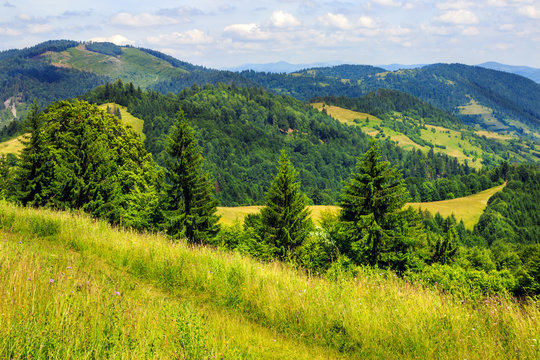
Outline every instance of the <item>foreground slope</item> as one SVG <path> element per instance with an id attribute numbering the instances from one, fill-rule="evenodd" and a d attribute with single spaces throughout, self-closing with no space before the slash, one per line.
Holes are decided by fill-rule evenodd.
<path id="1" fill-rule="evenodd" d="M 141 235 L 116 229 L 83 216 L 40 210 L 23 209 L 0 203 L 0 256 L 3 266 L 0 275 L 0 308 L 4 321 L 0 322 L 0 354 L 9 357 L 23 357 L 33 354 L 76 358 L 135 356 L 168 358 L 221 356 L 227 358 L 337 358 L 431 358 L 444 359 L 467 358 L 535 358 L 539 356 L 540 313 L 536 304 L 518 304 L 509 299 L 501 298 L 470 303 L 389 277 L 366 272 L 353 279 L 332 281 L 304 275 L 282 264 L 264 264 L 236 254 L 171 242 L 159 236 Z"/>

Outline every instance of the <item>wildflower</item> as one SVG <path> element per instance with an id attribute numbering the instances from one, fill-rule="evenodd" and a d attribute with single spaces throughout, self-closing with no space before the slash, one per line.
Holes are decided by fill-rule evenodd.
<path id="1" fill-rule="evenodd" d="M 27 281 L 32 281 L 32 279 L 30 278 L 28 278 Z"/>
<path id="2" fill-rule="evenodd" d="M 67 269 L 71 269 L 71 266 L 68 266 Z"/>
<path id="3" fill-rule="evenodd" d="M 121 293 L 118 291 L 115 292 L 117 296 L 121 296 Z"/>
<path id="4" fill-rule="evenodd" d="M 51 284 L 55 282 L 54 279 L 51 279 L 49 280 Z"/>
<path id="5" fill-rule="evenodd" d="M 22 241 L 19 241 L 19 244 L 22 244 Z"/>

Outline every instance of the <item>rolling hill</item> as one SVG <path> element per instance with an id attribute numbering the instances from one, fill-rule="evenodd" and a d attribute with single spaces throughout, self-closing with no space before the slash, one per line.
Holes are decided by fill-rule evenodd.
<path id="1" fill-rule="evenodd" d="M 392 89 L 408 93 L 457 116 L 466 123 L 490 130 L 510 132 L 518 134 L 531 134 L 537 137 L 540 127 L 540 85 L 529 79 L 514 74 L 461 64 L 432 64 L 421 68 L 390 71 L 370 66 L 352 65 L 310 69 L 290 74 L 272 74 L 247 71 L 240 73 L 245 77 L 280 94 L 290 95 L 303 100 L 308 100 L 318 96 L 339 95 L 351 97 L 358 97 L 380 88 Z"/>

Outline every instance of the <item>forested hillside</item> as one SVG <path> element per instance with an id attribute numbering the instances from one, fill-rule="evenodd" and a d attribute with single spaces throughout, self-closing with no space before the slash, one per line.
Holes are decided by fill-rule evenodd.
<path id="1" fill-rule="evenodd" d="M 247 71 L 240 73 L 245 77 L 275 92 L 290 95 L 303 100 L 308 100 L 314 97 L 332 95 L 355 97 L 361 96 L 379 88 L 393 89 L 406 92 L 460 117 L 465 122 L 499 130 L 504 130 L 522 133 L 532 129 L 537 132 L 540 127 L 540 108 L 538 100 L 540 96 L 540 85 L 529 79 L 516 75 L 483 68 L 458 64 L 433 64 L 418 69 L 402 70 L 391 72 L 382 69 L 376 73 L 366 71 L 366 66 L 323 68 L 310 69 L 291 74 L 270 74 Z M 489 110 L 470 107 L 477 103 Z M 357 75 L 353 72 L 356 67 Z"/>
<path id="2" fill-rule="evenodd" d="M 216 86 L 194 87 L 183 90 L 177 95 L 138 90 L 132 85 L 119 82 L 100 87 L 84 96 L 86 100 L 96 103 L 114 102 L 126 106 L 132 114 L 144 120 L 145 145 L 159 163 L 163 164 L 162 155 L 169 130 L 178 110 L 182 109 L 195 128 L 209 169 L 214 176 L 218 198 L 223 206 L 258 204 L 262 202 L 265 188 L 270 184 L 271 175 L 280 150 L 285 148 L 290 154 L 292 163 L 298 169 L 303 189 L 315 204 L 332 204 L 337 200 L 342 184 L 352 169 L 357 158 L 369 145 L 369 137 L 359 129 L 345 125 L 293 98 L 274 95 L 260 88 L 242 88 L 220 84 Z M 406 178 L 415 177 L 435 182 L 440 178 L 450 178 L 452 189 L 436 196 L 444 199 L 451 192 L 456 196 L 466 195 L 490 187 L 498 178 L 485 173 L 480 176 L 470 167 L 458 163 L 457 159 L 433 152 L 405 151 L 390 141 L 383 141 L 381 146 L 384 156 L 399 167 Z M 475 181 L 465 180 L 462 176 L 467 176 Z"/>

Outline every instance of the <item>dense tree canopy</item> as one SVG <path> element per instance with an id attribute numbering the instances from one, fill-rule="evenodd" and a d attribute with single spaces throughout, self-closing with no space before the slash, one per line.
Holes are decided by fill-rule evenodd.
<path id="1" fill-rule="evenodd" d="M 97 107 L 81 101 L 73 102 L 62 101 L 49 106 L 43 113 L 31 116 L 33 131 L 26 143 L 19 164 L 19 181 L 22 187 L 18 197 L 23 203 L 38 206 L 50 206 L 61 209 L 81 209 L 94 215 L 106 218 L 113 222 L 136 227 L 145 227 L 150 224 L 157 202 L 157 194 L 155 190 L 156 172 L 151 155 L 147 153 L 139 136 L 133 129 L 127 127 L 117 119 Z"/>

